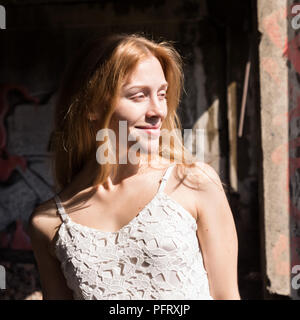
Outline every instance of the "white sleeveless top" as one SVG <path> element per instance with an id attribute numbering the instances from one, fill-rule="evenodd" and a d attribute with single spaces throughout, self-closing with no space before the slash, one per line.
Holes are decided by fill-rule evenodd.
<path id="1" fill-rule="evenodd" d="M 163 191 L 174 164 L 166 170 L 158 191 L 152 200 L 126 225 L 116 232 L 105 232 L 73 222 L 65 211 L 58 196 L 54 197 L 62 222 L 58 231 L 58 238 L 55 244 L 55 253 L 61 263 L 61 267 L 69 287 L 73 292 L 74 300 L 108 300 L 112 299 L 125 300 L 130 299 L 139 300 L 143 299 L 180 300 L 186 299 L 199 300 L 211 300 L 207 275 L 204 265 L 196 233 L 197 227 L 196 221 L 190 213 Z"/>

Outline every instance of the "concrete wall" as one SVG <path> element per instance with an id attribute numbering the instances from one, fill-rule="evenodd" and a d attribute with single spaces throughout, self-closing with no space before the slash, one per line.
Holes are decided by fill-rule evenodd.
<path id="1" fill-rule="evenodd" d="M 259 30 L 262 34 L 259 50 L 260 54 L 260 72 L 261 106 L 263 166 L 263 196 L 262 204 L 264 216 L 264 241 L 265 279 L 268 292 L 266 293 L 290 296 L 296 299 L 300 298 L 299 293 L 292 285 L 292 280 L 300 268 L 299 197 L 299 160 L 298 145 L 299 129 L 300 73 L 299 64 L 300 58 L 298 46 L 299 40 L 299 30 L 294 29 L 291 24 L 293 16 L 292 11 L 293 1 L 283 1 L 258 1 Z M 297 271 L 293 273 L 293 267 L 299 266 Z"/>
<path id="2" fill-rule="evenodd" d="M 282 47 L 284 44 L 284 38 L 278 39 L 280 47 L 276 46 L 272 41 L 272 32 L 275 32 L 269 22 L 276 14 L 285 9 L 285 4 L 281 1 L 258 1 L 258 10 L 259 30 L 262 34 L 259 49 L 260 57 L 261 120 L 262 140 L 263 158 L 263 177 L 264 221 L 266 268 L 266 275 L 268 283 L 268 289 L 270 292 L 284 295 L 288 295 L 290 288 L 288 279 L 290 266 L 288 250 L 281 251 L 281 247 L 289 248 L 288 196 L 288 189 L 285 188 L 288 174 L 288 154 L 284 152 L 279 153 L 280 161 L 274 158 L 274 151 L 288 140 L 288 126 L 286 122 L 280 126 L 274 126 L 272 121 L 279 114 L 288 110 L 288 74 L 286 66 L 286 60 L 282 54 Z M 281 18 L 277 25 L 281 32 L 279 36 L 286 37 L 287 24 L 287 20 Z"/>
<path id="3" fill-rule="evenodd" d="M 289 176 L 288 180 L 289 190 L 289 226 L 290 252 L 291 296 L 295 299 L 300 300 L 300 293 L 299 289 L 300 285 L 300 202 L 299 204 L 300 196 L 299 189 L 300 183 L 299 176 L 300 172 L 299 151 L 300 142 L 299 138 L 300 128 L 299 116 L 300 104 L 300 53 L 299 49 L 300 37 L 300 2 L 287 1 L 287 8 L 288 12 L 287 17 L 288 22 L 287 31 L 287 35 L 288 41 L 284 51 L 284 55 L 288 61 L 288 113 L 281 113 L 278 125 L 281 126 L 282 121 L 288 124 L 288 142 L 283 145 L 289 156 Z M 293 5 L 298 5 L 297 14 L 297 18 L 292 12 Z M 293 23 L 298 22 L 296 26 Z"/>

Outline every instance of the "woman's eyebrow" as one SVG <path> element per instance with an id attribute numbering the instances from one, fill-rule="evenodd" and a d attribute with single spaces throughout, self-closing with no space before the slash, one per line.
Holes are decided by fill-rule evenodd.
<path id="1" fill-rule="evenodd" d="M 128 88 L 128 90 L 138 88 L 147 88 L 150 86 L 144 85 L 138 85 L 138 84 L 130 86 L 125 84 L 123 87 L 123 88 L 127 90 Z M 167 87 L 168 85 L 168 83 L 166 82 L 162 84 L 161 84 L 159 88 L 160 89 L 164 87 Z"/>

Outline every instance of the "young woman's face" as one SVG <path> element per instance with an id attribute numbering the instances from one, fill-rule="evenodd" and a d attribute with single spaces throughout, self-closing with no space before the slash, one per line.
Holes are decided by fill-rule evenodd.
<path id="1" fill-rule="evenodd" d="M 116 108 L 112 120 L 110 128 L 115 131 L 118 144 L 119 136 L 120 121 L 127 124 L 127 144 L 125 152 L 132 146 L 138 144 L 142 153 L 150 154 L 158 151 L 159 143 L 160 128 L 167 114 L 167 99 L 166 101 L 167 84 L 163 70 L 159 61 L 156 57 L 151 56 L 140 61 L 133 72 L 121 88 L 119 96 L 117 98 Z M 119 152 L 123 148 L 119 140 Z M 128 141 L 128 134 L 130 137 L 129 139 L 134 141 Z M 155 128 L 149 130 L 149 127 Z"/>

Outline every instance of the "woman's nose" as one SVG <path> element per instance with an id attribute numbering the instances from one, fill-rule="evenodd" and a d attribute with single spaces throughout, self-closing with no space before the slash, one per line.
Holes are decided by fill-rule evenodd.
<path id="1" fill-rule="evenodd" d="M 148 105 L 147 115 L 151 116 L 155 116 L 164 117 L 166 111 L 165 108 L 166 108 L 164 103 L 157 98 L 159 97 L 152 97 L 149 101 L 149 107 Z"/>

